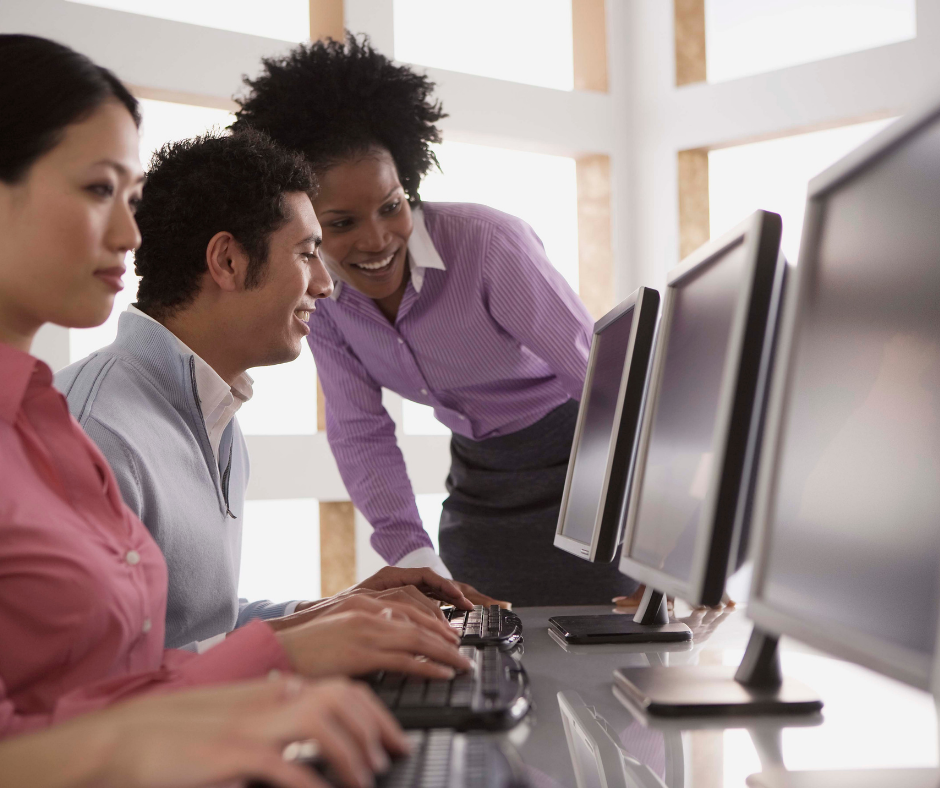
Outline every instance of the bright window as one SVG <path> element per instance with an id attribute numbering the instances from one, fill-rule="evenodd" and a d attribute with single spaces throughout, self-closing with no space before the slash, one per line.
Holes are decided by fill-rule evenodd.
<path id="1" fill-rule="evenodd" d="M 435 148 L 443 172 L 432 170 L 421 186 L 422 199 L 429 201 L 480 203 L 519 217 L 531 225 L 543 243 L 548 257 L 576 292 L 578 287 L 577 184 L 575 160 L 571 158 L 457 142 L 446 142 Z"/>
<path id="2" fill-rule="evenodd" d="M 422 523 L 434 546 L 435 552 L 439 552 L 439 527 L 443 501 L 448 497 L 448 493 L 416 495 L 416 502 Z"/>
<path id="3" fill-rule="evenodd" d="M 716 150 L 709 153 L 709 203 L 711 236 L 715 237 L 734 226 L 758 208 L 781 214 L 783 222 L 783 251 L 791 262 L 797 262 L 808 181 L 817 175 L 890 123 L 890 119 L 853 125 Z"/>
<path id="4" fill-rule="evenodd" d="M 311 600 L 320 598 L 320 569 L 319 508 L 317 499 L 286 499 L 282 500 L 250 500 L 245 502 L 238 595 L 252 601 L 263 599 L 279 602 L 294 600 Z"/>
<path id="5" fill-rule="evenodd" d="M 309 0 L 266 0 L 262 3 L 254 0 L 162 0 L 70 0 L 74 2 L 165 19 L 288 41 L 302 41 L 309 38 Z"/>
<path id="6" fill-rule="evenodd" d="M 912 39 L 916 36 L 916 0 L 752 0 L 706 0 L 706 54 L 708 82 L 720 82 Z"/>
<path id="7" fill-rule="evenodd" d="M 432 407 L 411 401 L 402 399 L 402 414 L 403 420 L 402 429 L 405 435 L 451 435 L 450 430 L 435 418 Z"/>
<path id="8" fill-rule="evenodd" d="M 394 38 L 395 60 L 483 76 L 565 90 L 573 89 L 572 20 L 571 0 L 476 0 L 472 4 L 461 0 L 394 0 Z"/>

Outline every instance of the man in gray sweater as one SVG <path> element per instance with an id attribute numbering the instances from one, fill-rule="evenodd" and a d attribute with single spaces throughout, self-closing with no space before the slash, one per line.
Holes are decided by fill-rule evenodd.
<path id="1" fill-rule="evenodd" d="M 167 146 L 155 156 L 137 215 L 143 241 L 136 255 L 136 269 L 141 278 L 137 303 L 120 316 L 116 342 L 59 372 L 55 383 L 66 394 L 72 413 L 109 460 L 126 503 L 146 524 L 163 551 L 169 569 L 166 646 L 203 650 L 228 632 L 254 618 L 269 619 L 276 628 L 307 621 L 321 613 L 353 610 L 374 614 L 390 609 L 401 618 L 453 639 L 437 607 L 425 594 L 471 608 L 458 585 L 425 569 L 387 569 L 337 599 L 314 602 L 251 601 L 237 598 L 243 507 L 249 472 L 248 451 L 234 413 L 252 394 L 248 368 L 291 361 L 299 355 L 315 300 L 330 295 L 332 282 L 318 255 L 320 229 L 309 198 L 316 184 L 304 160 L 277 147 L 261 134 L 204 137 Z M 330 632 L 368 650 L 378 647 L 364 635 L 333 627 Z"/>

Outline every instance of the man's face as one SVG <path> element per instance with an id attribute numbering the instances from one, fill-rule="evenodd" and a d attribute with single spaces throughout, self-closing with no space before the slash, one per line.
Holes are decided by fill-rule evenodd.
<path id="1" fill-rule="evenodd" d="M 284 195 L 284 208 L 289 220 L 270 236 L 267 262 L 259 286 L 240 293 L 238 319 L 240 340 L 246 359 L 245 368 L 285 363 L 296 359 L 301 352 L 303 340 L 309 332 L 307 323 L 318 299 L 328 297 L 332 291 L 332 280 L 319 256 L 321 229 L 309 198 L 306 194 L 297 192 Z"/>

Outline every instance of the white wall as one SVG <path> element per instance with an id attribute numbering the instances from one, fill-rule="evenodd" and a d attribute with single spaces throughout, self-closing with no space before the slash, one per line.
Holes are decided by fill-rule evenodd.
<path id="1" fill-rule="evenodd" d="M 615 106 L 625 101 L 631 110 L 623 111 L 630 131 L 616 134 L 617 187 L 618 293 L 622 297 L 641 284 L 661 285 L 666 271 L 678 262 L 678 210 L 676 155 L 681 149 L 717 147 L 900 114 L 932 95 L 940 95 L 940 0 L 917 0 L 917 39 L 714 85 L 705 83 L 675 88 L 672 3 L 661 0 L 634 0 L 611 4 L 614 65 Z"/>

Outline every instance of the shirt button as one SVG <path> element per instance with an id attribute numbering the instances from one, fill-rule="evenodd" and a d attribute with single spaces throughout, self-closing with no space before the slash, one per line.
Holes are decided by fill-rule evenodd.
<path id="1" fill-rule="evenodd" d="M 423 387 L 420 391 L 421 394 L 426 396 L 427 394 L 428 396 L 428 390 L 424 388 Z"/>
<path id="2" fill-rule="evenodd" d="M 152 623 L 150 618 L 145 618 L 142 624 L 142 632 L 146 634 L 150 632 L 152 628 Z"/>
<path id="3" fill-rule="evenodd" d="M 404 341 L 403 338 L 398 337 L 398 342 L 400 345 L 404 345 Z"/>
<path id="4" fill-rule="evenodd" d="M 126 553 L 125 557 L 126 563 L 132 566 L 136 565 L 140 562 L 141 558 L 139 553 L 135 550 L 131 550 Z"/>
<path id="5" fill-rule="evenodd" d="M 464 421 L 466 420 L 466 417 L 462 414 L 458 414 L 458 416 L 459 420 Z"/>

